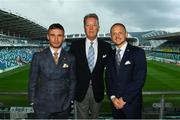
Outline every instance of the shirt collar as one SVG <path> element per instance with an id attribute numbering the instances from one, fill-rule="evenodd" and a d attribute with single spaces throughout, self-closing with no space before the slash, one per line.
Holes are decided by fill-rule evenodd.
<path id="1" fill-rule="evenodd" d="M 127 41 L 125 41 L 125 42 L 121 48 L 120 47 L 121 51 L 125 51 L 125 50 L 127 46 Z M 116 46 L 116 52 L 117 50 L 118 49 L 120 48 Z"/>
<path id="2" fill-rule="evenodd" d="M 57 50 L 58 56 L 59 56 L 62 48 L 61 47 Z M 55 52 L 53 48 L 50 46 L 51 53 L 53 54 Z"/>
<path id="3" fill-rule="evenodd" d="M 91 44 L 92 41 L 93 43 L 93 47 L 96 43 L 97 45 L 97 39 L 96 37 L 93 41 L 88 39 L 87 37 L 86 39 L 86 43 L 89 47 Z"/>

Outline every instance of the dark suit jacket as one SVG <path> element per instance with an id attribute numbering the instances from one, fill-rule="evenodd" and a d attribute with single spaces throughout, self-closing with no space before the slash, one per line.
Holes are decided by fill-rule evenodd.
<path id="1" fill-rule="evenodd" d="M 92 73 L 91 73 L 89 68 L 88 66 L 88 62 L 86 56 L 86 54 L 85 39 L 82 40 L 78 40 L 73 42 L 70 49 L 70 53 L 71 53 L 75 56 L 76 60 L 76 66 L 77 64 L 76 71 L 77 83 L 75 96 L 75 100 L 81 102 L 84 98 L 86 94 L 87 90 L 89 86 L 90 80 L 92 80 L 92 86 L 95 100 L 97 101 L 95 102 L 100 102 L 104 97 L 104 73 L 104 69 L 108 58 L 111 51 L 111 45 L 98 39 L 98 55 L 96 63 Z"/>
<path id="2" fill-rule="evenodd" d="M 59 63 L 56 65 L 53 59 L 52 52 L 51 54 L 50 48 L 48 48 L 41 52 L 39 52 L 34 54 L 31 66 L 30 76 L 29 85 L 29 100 L 34 103 L 34 108 L 36 112 L 40 112 L 42 111 L 50 113 L 56 112 L 60 112 L 66 110 L 70 105 L 74 95 L 76 79 L 75 81 L 75 59 L 73 56 L 66 52 L 62 49 L 60 55 L 59 59 Z"/>
<path id="3" fill-rule="evenodd" d="M 113 95 L 117 96 L 118 97 L 122 97 L 123 99 L 126 103 L 125 108 L 124 106 L 123 111 L 127 117 L 128 118 L 135 118 L 139 117 L 140 114 L 141 116 L 142 100 L 142 88 L 144 84 L 146 77 L 147 67 L 146 63 L 146 59 L 144 50 L 141 49 L 132 45 L 128 44 L 120 64 L 120 67 L 118 68 L 115 63 L 115 50 L 111 57 L 108 61 L 106 69 L 106 76 L 108 83 L 108 93 L 109 97 Z"/>

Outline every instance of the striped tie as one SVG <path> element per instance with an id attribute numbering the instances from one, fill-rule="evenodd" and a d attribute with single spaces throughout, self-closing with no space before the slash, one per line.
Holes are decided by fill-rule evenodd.
<path id="1" fill-rule="evenodd" d="M 120 55 L 121 49 L 119 49 L 121 48 L 117 49 L 116 54 L 116 61 L 117 65 L 120 65 L 121 59 L 121 53 Z"/>
<path id="2" fill-rule="evenodd" d="M 92 41 L 88 51 L 88 56 L 87 60 L 88 58 L 88 63 L 91 73 L 92 73 L 94 66 L 94 54 L 95 54 L 93 46 L 93 42 Z"/>

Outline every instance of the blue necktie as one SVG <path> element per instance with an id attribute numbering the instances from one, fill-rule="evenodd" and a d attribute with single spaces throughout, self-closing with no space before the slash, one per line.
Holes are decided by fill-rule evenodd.
<path id="1" fill-rule="evenodd" d="M 91 46 L 90 44 L 88 52 L 88 56 L 87 60 L 88 58 L 88 63 L 91 73 L 92 73 L 94 66 L 94 54 L 95 54 L 93 46 L 93 42 L 91 42 Z"/>

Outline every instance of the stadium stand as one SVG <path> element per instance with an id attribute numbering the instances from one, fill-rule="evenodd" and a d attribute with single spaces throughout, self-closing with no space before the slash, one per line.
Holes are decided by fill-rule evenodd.
<path id="1" fill-rule="evenodd" d="M 31 61 L 33 53 L 38 50 L 36 49 L 38 48 L 29 48 L 25 47 L 27 48 L 21 47 L 7 47 L 5 48 L 0 48 L 0 69 L 3 70 L 7 68 L 18 66 L 18 65 L 22 65 L 24 63 L 29 63 Z"/>
<path id="2" fill-rule="evenodd" d="M 47 28 L 44 27 L 28 19 L 12 13 L 13 12 L 8 12 L 0 9 L 0 72 L 2 72 L 6 70 L 7 69 L 19 66 L 23 64 L 28 63 L 31 61 L 33 53 L 37 51 L 42 48 L 46 47 L 48 45 L 41 44 L 41 42 L 46 40 L 46 38 Z"/>
<path id="3" fill-rule="evenodd" d="M 41 38 L 45 39 L 46 37 L 47 29 L 44 27 L 26 18 L 16 15 L 11 12 L 4 11 L 0 9 L 0 34 L 4 34 L 5 35 L 17 37 L 24 38 L 39 39 L 43 39 Z"/>
<path id="4" fill-rule="evenodd" d="M 174 63 L 178 65 L 180 64 L 180 34 L 178 33 L 170 33 L 163 31 L 153 31 L 142 35 L 143 38 L 150 42 L 150 45 L 151 49 L 146 50 L 146 51 L 148 58 L 159 61 L 171 63 Z"/>
<path id="5" fill-rule="evenodd" d="M 164 43 L 156 48 L 156 51 L 169 52 L 171 52 L 180 53 L 180 41 L 176 41 L 170 40 L 172 41 L 168 41 Z"/>
<path id="6" fill-rule="evenodd" d="M 26 64 L 30 62 L 32 58 L 33 53 L 37 51 L 44 46 L 42 45 L 40 45 L 40 41 L 35 41 L 35 39 L 32 43 L 32 40 L 26 38 L 21 38 L 13 36 L 9 36 L 1 34 L 0 37 L 0 72 L 6 71 L 7 68 L 15 68 L 24 64 Z"/>

